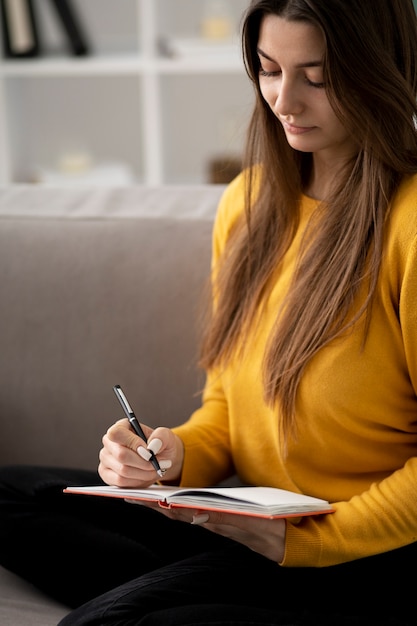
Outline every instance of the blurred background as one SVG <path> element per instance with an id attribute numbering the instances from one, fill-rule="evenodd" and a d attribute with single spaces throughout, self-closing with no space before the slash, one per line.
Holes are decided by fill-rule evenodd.
<path id="1" fill-rule="evenodd" d="M 244 71 L 239 42 L 240 20 L 249 0 L 1 0 L 0 117 L 0 184 L 26 183 L 47 184 L 92 184 L 115 185 L 128 183 L 173 184 L 228 182 L 239 170 L 244 135 L 253 100 L 253 91 Z"/>

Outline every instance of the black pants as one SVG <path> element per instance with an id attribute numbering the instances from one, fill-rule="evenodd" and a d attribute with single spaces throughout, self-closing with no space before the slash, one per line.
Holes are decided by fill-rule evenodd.
<path id="1" fill-rule="evenodd" d="M 62 494 L 63 485 L 101 484 L 97 473 L 78 470 L 21 466 L 0 468 L 0 564 L 30 581 L 47 593 L 72 609 L 59 625 L 188 626 L 200 625 L 325 626 L 417 626 L 417 613 L 415 609 L 417 544 L 382 555 L 330 568 L 283 568 L 239 544 L 211 533 L 204 528 L 170 520 L 150 509 L 108 498 Z"/>

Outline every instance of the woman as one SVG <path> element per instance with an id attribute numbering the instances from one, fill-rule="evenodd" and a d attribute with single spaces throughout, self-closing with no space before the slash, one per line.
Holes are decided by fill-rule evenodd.
<path id="1" fill-rule="evenodd" d="M 415 624 L 413 565 L 417 556 L 417 179 L 417 22 L 411 0 L 252 0 L 244 17 L 242 33 L 245 64 L 257 97 L 249 128 L 244 172 L 229 185 L 221 201 L 214 229 L 212 288 L 214 305 L 202 339 L 201 364 L 208 372 L 202 405 L 186 423 L 172 430 L 143 426 L 149 445 L 132 432 L 126 419 L 118 422 L 104 435 L 98 471 L 104 483 L 126 487 L 146 487 L 158 479 L 149 454 L 156 453 L 167 483 L 197 486 L 211 485 L 237 472 L 243 483 L 280 487 L 327 499 L 334 504 L 334 514 L 294 520 L 271 520 L 186 510 L 165 510 L 96 498 L 65 498 L 59 492 L 66 483 L 92 483 L 90 473 L 39 468 L 4 468 L 0 475 L 2 563 L 74 608 L 60 625 L 87 624 L 217 624 L 356 624 Z M 80 561 L 75 578 L 69 572 Z M 17 544 L 25 556 L 17 558 Z"/>

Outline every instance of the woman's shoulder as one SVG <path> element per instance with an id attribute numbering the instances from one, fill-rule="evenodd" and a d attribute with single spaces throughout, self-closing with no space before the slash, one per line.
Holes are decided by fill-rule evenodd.
<path id="1" fill-rule="evenodd" d="M 253 193 L 258 193 L 260 176 L 260 165 L 251 169 L 245 169 L 238 174 L 226 187 L 221 197 L 217 212 L 216 220 L 218 228 L 222 225 L 227 227 L 228 231 L 245 210 L 245 202 L 247 191 L 248 179 L 251 175 L 251 182 L 253 189 Z"/>
<path id="2" fill-rule="evenodd" d="M 246 184 L 247 170 L 243 170 L 227 185 L 221 197 L 220 203 L 218 208 L 218 212 L 224 212 L 233 214 L 241 212 L 244 207 L 245 188 Z"/>
<path id="3" fill-rule="evenodd" d="M 404 268 L 407 263 L 412 262 L 414 265 L 416 259 L 417 247 L 417 175 L 405 177 L 399 186 L 392 201 L 391 209 L 386 227 L 386 250 L 388 262 L 391 264 L 391 269 L 398 262 L 400 266 Z"/>
<path id="4" fill-rule="evenodd" d="M 417 172 L 416 174 L 404 177 L 400 184 L 393 200 L 393 208 L 408 209 L 408 208 L 412 211 L 416 208 L 417 204 Z"/>
<path id="5" fill-rule="evenodd" d="M 405 229 L 412 236 L 417 234 L 417 174 L 405 177 L 400 184 L 392 202 L 391 219 L 392 228 L 403 230 Z"/>
<path id="6" fill-rule="evenodd" d="M 214 235 L 218 245 L 223 247 L 235 223 L 244 212 L 245 208 L 245 172 L 243 171 L 227 185 L 221 197 L 217 210 L 214 228 Z"/>

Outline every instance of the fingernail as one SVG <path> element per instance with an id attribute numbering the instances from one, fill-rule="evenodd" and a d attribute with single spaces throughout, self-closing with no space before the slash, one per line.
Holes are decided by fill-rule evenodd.
<path id="1" fill-rule="evenodd" d="M 209 521 L 209 515 L 207 514 L 198 514 L 193 516 L 191 524 L 196 525 L 200 525 L 205 523 Z"/>
<path id="2" fill-rule="evenodd" d="M 161 469 L 166 470 L 171 468 L 172 466 L 172 461 L 170 460 L 160 460 L 159 463 Z"/>
<path id="3" fill-rule="evenodd" d="M 149 461 L 152 455 L 149 451 L 142 446 L 140 446 L 137 448 L 137 452 L 144 460 Z"/>
<path id="4" fill-rule="evenodd" d="M 160 450 L 162 446 L 162 442 L 160 439 L 156 438 L 149 442 L 148 446 L 147 444 L 147 449 L 154 453 L 156 456 Z"/>

